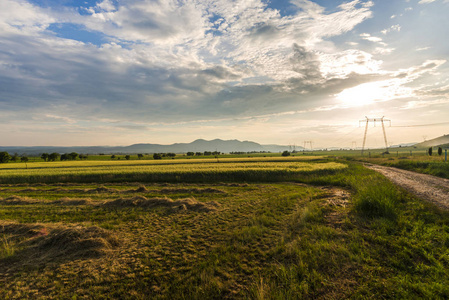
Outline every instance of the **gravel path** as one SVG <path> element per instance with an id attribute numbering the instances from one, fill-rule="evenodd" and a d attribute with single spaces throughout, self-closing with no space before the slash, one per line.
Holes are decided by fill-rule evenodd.
<path id="1" fill-rule="evenodd" d="M 449 180 L 433 176 L 395 168 L 369 164 L 365 164 L 365 166 L 382 174 L 396 184 L 404 188 L 410 192 L 421 198 L 431 202 L 444 209 L 449 209 Z"/>

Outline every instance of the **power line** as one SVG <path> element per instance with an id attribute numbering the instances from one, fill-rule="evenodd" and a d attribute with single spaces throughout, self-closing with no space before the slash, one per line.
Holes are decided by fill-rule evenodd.
<path id="1" fill-rule="evenodd" d="M 411 125 L 407 125 L 391 126 L 392 127 L 422 127 L 431 126 L 444 125 L 449 124 L 449 122 L 441 122 L 443 123 L 439 123 L 423 124 Z"/>

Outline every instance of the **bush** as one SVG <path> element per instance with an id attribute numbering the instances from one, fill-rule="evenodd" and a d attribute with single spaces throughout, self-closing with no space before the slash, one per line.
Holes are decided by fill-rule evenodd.
<path id="1" fill-rule="evenodd" d="M 154 153 L 153 155 L 153 159 L 158 160 L 162 159 L 162 155 L 158 153 Z"/>

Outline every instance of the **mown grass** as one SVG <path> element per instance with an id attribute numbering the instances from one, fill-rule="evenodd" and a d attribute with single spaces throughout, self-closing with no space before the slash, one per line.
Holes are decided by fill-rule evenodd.
<path id="1" fill-rule="evenodd" d="M 192 299 L 290 299 L 313 298 L 337 299 L 346 298 L 449 298 L 449 214 L 407 194 L 394 186 L 382 176 L 355 163 L 348 163 L 347 167 L 332 173 L 314 173 L 297 177 L 291 182 L 256 182 L 247 184 L 218 182 L 196 183 L 146 184 L 146 191 L 123 194 L 135 185 L 116 183 L 104 184 L 112 190 L 92 194 L 88 191 L 99 186 L 94 184 L 62 184 L 53 189 L 46 185 L 33 185 L 32 189 L 19 185 L 4 186 L 0 191 L 0 199 L 13 195 L 38 200 L 28 204 L 0 206 L 0 237 L 5 237 L 15 250 L 0 259 L 0 298 L 51 298 Z M 55 236 L 54 229 L 74 226 L 103 228 L 120 241 L 120 245 L 101 257 L 53 257 L 41 252 L 29 257 L 24 256 L 30 241 L 40 237 L 20 231 L 1 233 L 3 222 L 18 224 L 38 224 L 39 233 L 46 227 L 49 236 Z M 201 202 L 215 201 L 220 204 L 218 210 L 206 213 L 194 211 L 175 211 L 167 208 L 121 207 L 104 207 L 103 202 L 136 195 L 148 197 L 169 197 L 173 199 L 192 197 Z M 93 204 L 64 206 L 50 203 L 60 197 L 89 198 Z M 0 253 L 6 253 L 4 244 L 0 243 Z M 170 188 L 174 193 L 166 194 Z"/>

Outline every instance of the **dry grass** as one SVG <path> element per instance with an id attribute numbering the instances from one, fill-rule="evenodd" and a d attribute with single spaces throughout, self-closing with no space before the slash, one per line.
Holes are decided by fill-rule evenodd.
<path id="1" fill-rule="evenodd" d="M 174 210 L 188 210 L 200 212 L 204 212 L 215 211 L 220 205 L 215 202 L 210 202 L 204 203 L 200 202 L 193 198 L 189 198 L 176 200 L 173 200 L 169 198 L 148 198 L 141 196 L 137 196 L 132 198 L 121 198 L 111 201 L 102 204 L 107 207 L 135 207 L 148 208 L 165 207 L 170 208 Z"/>
<path id="2" fill-rule="evenodd" d="M 26 265 L 32 266 L 43 265 L 53 262 L 58 262 L 79 259 L 96 258 L 108 253 L 119 246 L 123 242 L 112 232 L 96 226 L 85 227 L 83 226 L 67 226 L 60 224 L 45 225 L 43 224 L 22 224 L 14 222 L 10 222 L 0 221 L 0 234 L 8 236 L 10 241 L 12 241 L 16 250 L 14 255 L 5 260 L 0 260 L 0 267 L 4 269 L 12 269 Z"/>
<path id="3" fill-rule="evenodd" d="M 28 197 L 24 197 L 13 195 L 15 196 L 12 196 L 4 198 L 0 198 L 0 204 L 3 205 L 23 205 L 34 204 L 38 202 L 37 200 Z"/>

